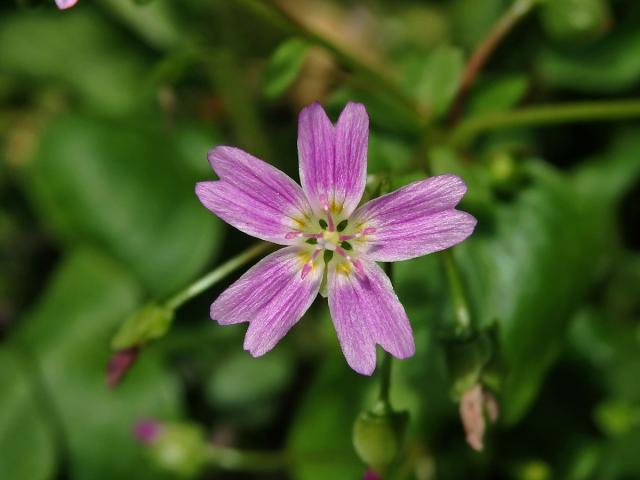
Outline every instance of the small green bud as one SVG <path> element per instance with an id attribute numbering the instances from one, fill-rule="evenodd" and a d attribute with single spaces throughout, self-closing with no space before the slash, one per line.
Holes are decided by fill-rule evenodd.
<path id="1" fill-rule="evenodd" d="M 320 227 L 324 230 L 326 230 L 328 228 L 328 224 L 324 219 L 320 219 L 319 222 Z"/>
<path id="2" fill-rule="evenodd" d="M 173 310 L 153 302 L 151 302 L 132 314 L 120 327 L 113 339 L 111 345 L 114 350 L 122 350 L 140 346 L 150 341 L 161 337 L 165 335 L 169 328 L 173 319 Z"/>
<path id="3" fill-rule="evenodd" d="M 204 432 L 197 425 L 174 423 L 176 424 L 164 424 L 161 430 L 149 444 L 149 453 L 154 462 L 160 467 L 178 476 L 188 478 L 193 477 L 200 473 L 207 460 L 207 442 Z"/>
<path id="4" fill-rule="evenodd" d="M 451 394 L 454 400 L 458 401 L 464 393 L 471 389 L 478 382 L 483 369 L 490 359 L 492 354 L 492 342 L 487 334 L 481 333 L 467 340 L 453 340 L 446 343 L 445 350 L 445 355 L 451 383 Z"/>
<path id="5" fill-rule="evenodd" d="M 329 250 L 325 250 L 323 255 L 325 264 L 329 263 L 332 260 L 333 256 L 333 251 Z"/>
<path id="6" fill-rule="evenodd" d="M 561 42 L 583 42 L 595 39 L 606 31 L 611 19 L 611 14 L 606 0 L 546 0 L 541 4 L 540 14 L 543 27 L 550 37 Z"/>
<path id="7" fill-rule="evenodd" d="M 380 404 L 372 409 L 361 413 L 355 421 L 353 431 L 353 443 L 356 451 L 361 460 L 377 472 L 384 474 L 397 458 L 403 447 L 410 416 L 407 411 L 393 412 L 386 409 Z"/>
<path id="8" fill-rule="evenodd" d="M 305 241 L 308 244 L 313 245 L 317 244 L 317 239 L 315 238 L 310 238 Z"/>

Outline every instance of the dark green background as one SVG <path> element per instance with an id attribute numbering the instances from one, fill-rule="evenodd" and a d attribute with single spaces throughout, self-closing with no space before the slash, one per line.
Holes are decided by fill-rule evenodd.
<path id="1" fill-rule="evenodd" d="M 59 12 L 52 1 L 22 0 L 0 6 L 0 476 L 1 480 L 176 478 L 160 469 L 130 432 L 138 418 L 194 423 L 234 447 L 267 450 L 288 449 L 298 461 L 287 473 L 249 474 L 206 467 L 201 478 L 359 479 L 364 470 L 351 445 L 351 424 L 359 411 L 371 406 L 377 382 L 352 372 L 342 358 L 324 300 L 317 301 L 295 329 L 268 355 L 254 361 L 242 349 L 243 326 L 221 328 L 208 319 L 208 305 L 237 274 L 178 310 L 170 333 L 144 349 L 134 367 L 117 390 L 106 389 L 105 370 L 116 328 L 149 298 L 162 300 L 251 244 L 252 240 L 223 224 L 201 206 L 193 192 L 195 181 L 213 178 L 205 152 L 217 144 L 237 145 L 297 177 L 296 132 L 298 110 L 312 100 L 321 100 L 334 119 L 347 100 L 364 101 L 371 118 L 369 169 L 397 186 L 424 175 L 418 126 L 402 107 L 365 74 L 301 36 L 293 37 L 282 23 L 252 7 L 260 1 L 196 0 L 81 0 L 74 9 Z M 470 187 L 461 207 L 480 219 L 474 236 L 453 250 L 469 298 L 474 326 L 494 339 L 493 357 L 482 378 L 498 397 L 502 417 L 488 432 L 484 453 L 474 453 L 465 443 L 452 392 L 455 366 L 445 355 L 454 319 L 448 284 L 437 254 L 396 265 L 394 283 L 414 326 L 418 353 L 394 366 L 392 401 L 412 414 L 407 446 L 393 479 L 640 479 L 640 123 L 630 120 L 498 129 L 478 135 L 462 148 L 447 141 L 447 114 L 468 55 L 511 3 L 505 0 L 303 2 L 288 3 L 302 20 L 330 29 L 335 43 L 361 61 L 383 64 L 407 97 L 430 115 L 426 154 L 435 173 L 452 172 L 464 177 Z M 529 14 L 500 45 L 469 94 L 461 118 L 543 104 L 640 97 L 640 4 L 634 0 L 549 0 Z"/>

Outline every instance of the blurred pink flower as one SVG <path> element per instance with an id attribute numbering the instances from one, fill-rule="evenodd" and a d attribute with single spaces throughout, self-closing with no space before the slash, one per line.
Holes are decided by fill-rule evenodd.
<path id="1" fill-rule="evenodd" d="M 372 200 L 357 208 L 365 189 L 369 119 L 363 104 L 348 103 L 334 126 L 318 102 L 304 108 L 299 117 L 298 144 L 301 187 L 283 172 L 237 148 L 221 146 L 210 151 L 207 158 L 220 180 L 197 183 L 196 193 L 203 205 L 223 220 L 250 235 L 285 247 L 263 259 L 217 298 L 211 307 L 211 317 L 222 325 L 250 322 L 243 347 L 254 356 L 266 354 L 296 324 L 325 285 L 331 314 L 343 352 L 352 369 L 368 376 L 376 369 L 376 343 L 397 358 L 406 358 L 414 354 L 415 349 L 411 326 L 386 274 L 376 263 L 406 260 L 448 248 L 464 240 L 473 232 L 476 222 L 473 215 L 454 209 L 466 191 L 465 183 L 456 175 L 441 175 L 412 183 L 396 191 Z"/>
<path id="2" fill-rule="evenodd" d="M 152 419 L 144 419 L 137 422 L 134 428 L 134 435 L 136 439 L 145 444 L 151 443 L 152 441 L 156 439 L 162 428 L 162 425 L 158 422 Z"/>
<path id="3" fill-rule="evenodd" d="M 67 9 L 72 7 L 76 4 L 78 0 L 56 0 L 56 3 L 59 9 Z"/>

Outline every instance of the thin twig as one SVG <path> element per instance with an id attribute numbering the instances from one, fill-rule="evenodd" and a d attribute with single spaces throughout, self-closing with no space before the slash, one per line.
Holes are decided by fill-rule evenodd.
<path id="1" fill-rule="evenodd" d="M 467 63 L 463 73 L 459 89 L 453 101 L 449 116 L 449 123 L 453 124 L 457 121 L 460 115 L 464 101 L 470 89 L 474 83 L 479 73 L 499 44 L 516 25 L 523 18 L 528 14 L 539 0 L 515 0 L 511 7 L 504 13 L 489 32 L 472 53 Z"/>
<path id="2" fill-rule="evenodd" d="M 463 147 L 468 144 L 480 133 L 488 130 L 527 126 L 540 126 L 564 123 L 592 122 L 606 120 L 617 120 L 640 117 L 640 99 L 630 99 L 626 100 L 581 102 L 575 103 L 539 105 L 512 111 L 496 112 L 475 116 L 461 122 L 451 133 L 449 137 L 449 144 L 459 147 Z"/>

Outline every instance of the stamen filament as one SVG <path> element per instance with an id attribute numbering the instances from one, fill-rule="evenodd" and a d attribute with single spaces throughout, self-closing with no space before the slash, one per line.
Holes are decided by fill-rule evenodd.
<path id="1" fill-rule="evenodd" d="M 317 247 L 311 255 L 310 259 L 309 260 L 303 267 L 301 273 L 301 278 L 303 279 L 309 274 L 313 267 L 313 264 L 315 260 L 323 249 Z"/>
<path id="2" fill-rule="evenodd" d="M 376 232 L 376 228 L 372 227 L 368 227 L 363 230 L 362 231 L 355 234 L 345 235 L 341 235 L 340 237 L 340 241 L 346 241 L 361 237 L 367 235 L 372 234 Z"/>
<path id="3" fill-rule="evenodd" d="M 343 248 L 339 247 L 337 247 L 335 251 L 346 259 L 346 260 L 352 264 L 358 273 L 362 273 L 363 272 L 363 268 L 361 262 L 357 259 L 355 259 L 348 254 Z"/>

